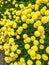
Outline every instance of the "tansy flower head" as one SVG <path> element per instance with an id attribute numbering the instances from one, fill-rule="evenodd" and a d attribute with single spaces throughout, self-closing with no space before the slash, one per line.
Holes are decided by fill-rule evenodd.
<path id="1" fill-rule="evenodd" d="M 48 60 L 48 56 L 46 54 L 42 54 L 42 58 L 45 62 L 46 61 Z"/>
<path id="2" fill-rule="evenodd" d="M 35 31 L 34 34 L 37 38 L 38 37 L 40 36 L 40 32 L 39 31 Z"/>
<path id="3" fill-rule="evenodd" d="M 25 44 L 25 49 L 29 49 L 30 47 L 30 45 L 29 44 Z"/>
<path id="4" fill-rule="evenodd" d="M 46 16 L 49 16 L 49 10 L 46 10 L 45 13 Z"/>
<path id="5" fill-rule="evenodd" d="M 33 64 L 32 60 L 28 60 L 27 63 L 29 65 L 33 65 Z"/>
<path id="6" fill-rule="evenodd" d="M 46 48 L 46 53 L 48 53 L 49 55 L 49 47 Z"/>
<path id="7" fill-rule="evenodd" d="M 41 61 L 37 60 L 36 63 L 36 65 L 41 65 Z"/>

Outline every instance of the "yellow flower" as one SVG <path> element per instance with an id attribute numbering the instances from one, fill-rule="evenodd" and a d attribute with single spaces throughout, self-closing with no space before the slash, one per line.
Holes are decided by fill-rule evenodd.
<path id="1" fill-rule="evenodd" d="M 10 65 L 13 65 L 13 63 L 10 63 Z"/>
<path id="2" fill-rule="evenodd" d="M 38 30 L 41 34 L 44 30 L 44 27 L 43 26 L 39 26 L 38 29 Z"/>
<path id="3" fill-rule="evenodd" d="M 21 34 L 22 32 L 22 30 L 18 30 L 20 29 L 16 30 L 17 34 Z"/>
<path id="4" fill-rule="evenodd" d="M 19 29 L 18 30 L 21 32 L 23 31 L 23 27 L 21 26 L 17 28 Z"/>
<path id="5" fill-rule="evenodd" d="M 41 50 L 44 49 L 44 45 L 39 45 L 39 47 Z"/>
<path id="6" fill-rule="evenodd" d="M 6 23 L 7 22 L 3 21 L 2 20 L 1 25 L 5 25 Z"/>
<path id="7" fill-rule="evenodd" d="M 5 31 L 7 30 L 5 26 L 3 27 L 2 28 L 2 29 L 0 30 Z"/>
<path id="8" fill-rule="evenodd" d="M 27 41 L 28 40 L 24 39 L 24 43 L 27 43 Z"/>
<path id="9" fill-rule="evenodd" d="M 31 40 L 28 36 L 27 39 L 26 37 L 24 42 L 29 43 L 31 42 Z"/>
<path id="10" fill-rule="evenodd" d="M 40 33 L 40 36 L 43 36 L 45 33 L 45 31 L 44 31 Z"/>
<path id="11" fill-rule="evenodd" d="M 32 11 L 31 7 L 30 9 L 29 7 L 27 10 L 28 13 L 31 13 Z"/>
<path id="12" fill-rule="evenodd" d="M 16 55 L 13 57 L 18 58 L 18 54 L 14 54 Z"/>
<path id="13" fill-rule="evenodd" d="M 26 21 L 27 24 L 30 24 L 31 19 L 28 18 Z"/>
<path id="14" fill-rule="evenodd" d="M 28 35 L 27 34 L 23 34 L 23 37 L 24 39 L 27 38 Z"/>
<path id="15" fill-rule="evenodd" d="M 33 61 L 32 60 L 28 60 L 27 63 L 27 65 L 33 65 Z"/>
<path id="16" fill-rule="evenodd" d="M 28 52 L 29 55 L 31 50 L 32 49 L 28 49 L 27 53 Z"/>
<path id="17" fill-rule="evenodd" d="M 30 47 L 30 45 L 29 44 L 25 44 L 25 49 L 29 49 Z"/>
<path id="18" fill-rule="evenodd" d="M 34 41 L 36 39 L 35 36 L 31 36 L 31 41 Z"/>
<path id="19" fill-rule="evenodd" d="M 38 37 L 40 36 L 40 32 L 39 31 L 35 31 L 34 34 L 37 38 Z"/>
<path id="20" fill-rule="evenodd" d="M 5 57 L 4 60 L 8 63 L 10 63 L 11 62 L 10 57 Z"/>
<path id="21" fill-rule="evenodd" d="M 49 1 L 47 4 L 48 8 L 49 6 Z"/>
<path id="22" fill-rule="evenodd" d="M 18 7 L 18 4 L 15 4 L 15 7 Z"/>
<path id="23" fill-rule="evenodd" d="M 17 16 L 16 17 L 15 21 L 18 22 L 20 18 L 21 17 Z"/>
<path id="24" fill-rule="evenodd" d="M 41 14 L 44 15 L 47 7 L 45 5 L 40 11 Z"/>
<path id="25" fill-rule="evenodd" d="M 44 34 L 40 36 L 41 39 L 45 39 L 45 35 Z"/>
<path id="26" fill-rule="evenodd" d="M 39 5 L 35 4 L 35 10 L 38 11 L 39 7 Z"/>
<path id="27" fill-rule="evenodd" d="M 21 57 L 20 60 L 21 63 L 25 62 L 24 58 Z"/>
<path id="28" fill-rule="evenodd" d="M 16 1 L 14 0 L 13 0 L 12 3 L 14 6 Z"/>
<path id="29" fill-rule="evenodd" d="M 33 4 L 31 8 L 34 9 L 35 5 Z"/>
<path id="30" fill-rule="evenodd" d="M 4 34 L 4 36 L 8 35 L 8 31 L 5 31 Z"/>
<path id="31" fill-rule="evenodd" d="M 35 13 L 36 12 L 31 12 L 31 18 Z"/>
<path id="32" fill-rule="evenodd" d="M 36 54 L 36 59 L 41 59 L 41 55 L 40 54 Z"/>
<path id="33" fill-rule="evenodd" d="M 24 63 L 23 61 L 22 65 L 26 65 L 25 61 Z"/>
<path id="34" fill-rule="evenodd" d="M 27 19 L 28 18 L 24 15 L 23 16 L 22 14 L 21 19 L 24 23 Z"/>
<path id="35" fill-rule="evenodd" d="M 42 58 L 45 62 L 46 61 L 48 60 L 48 56 L 46 54 L 42 54 Z"/>
<path id="36" fill-rule="evenodd" d="M 30 18 L 31 18 L 31 14 L 27 14 L 27 17 Z"/>
<path id="37" fill-rule="evenodd" d="M 22 63 L 18 61 L 18 65 L 22 65 Z"/>
<path id="38" fill-rule="evenodd" d="M 48 17 L 44 16 L 43 18 L 42 16 L 41 22 L 44 24 L 48 22 Z"/>
<path id="39" fill-rule="evenodd" d="M 38 47 L 34 45 L 30 48 L 33 49 L 31 50 L 38 51 Z"/>
<path id="40" fill-rule="evenodd" d="M 30 2 L 28 5 L 28 8 L 31 8 L 32 6 L 32 4 Z"/>
<path id="41" fill-rule="evenodd" d="M 35 51 L 33 50 L 28 50 L 28 54 L 33 57 L 36 55 Z"/>
<path id="42" fill-rule="evenodd" d="M 13 65 L 18 65 L 17 61 L 16 63 L 15 61 Z"/>
<path id="43" fill-rule="evenodd" d="M 36 63 L 36 65 L 42 65 L 41 62 L 42 61 L 37 60 Z"/>
<path id="44" fill-rule="evenodd" d="M 9 40 L 9 44 L 10 43 L 14 42 L 14 38 L 10 38 Z"/>
<path id="45" fill-rule="evenodd" d="M 21 13 L 21 9 L 20 11 L 16 11 L 16 15 L 19 15 L 20 17 Z"/>
<path id="46" fill-rule="evenodd" d="M 46 4 L 48 3 L 48 0 L 42 0 L 43 3 Z"/>
<path id="47" fill-rule="evenodd" d="M 37 20 L 37 15 L 35 13 L 33 16 L 32 14 L 32 19 L 35 20 Z"/>
<path id="48" fill-rule="evenodd" d="M 10 32 L 11 36 L 14 36 L 15 32 L 14 34 L 14 31 L 12 31 Z"/>
<path id="49" fill-rule="evenodd" d="M 34 28 L 37 28 L 37 24 L 35 23 L 33 24 Z"/>
<path id="50" fill-rule="evenodd" d="M 11 51 L 13 51 L 13 52 L 17 50 L 17 49 L 16 45 L 12 45 L 11 47 Z"/>
<path id="51" fill-rule="evenodd" d="M 11 52 L 10 55 L 10 57 L 14 57 L 14 52 Z"/>
<path id="52" fill-rule="evenodd" d="M 3 47 L 4 51 L 5 50 L 11 49 L 10 48 L 9 44 L 5 43 Z"/>
<path id="53" fill-rule="evenodd" d="M 20 36 L 18 35 L 15 37 L 18 39 L 20 39 Z"/>
<path id="54" fill-rule="evenodd" d="M 17 49 L 17 54 L 20 54 L 21 52 L 21 50 L 19 49 Z"/>
<path id="55" fill-rule="evenodd" d="M 34 23 L 36 26 L 36 27 L 41 26 L 41 22 L 42 21 L 38 20 Z"/>
<path id="56" fill-rule="evenodd" d="M 40 11 L 36 11 L 36 14 L 39 18 L 40 14 L 41 16 Z"/>
<path id="57" fill-rule="evenodd" d="M 5 50 L 5 55 L 9 55 L 9 50 L 7 50 L 6 52 Z"/>
<path id="58" fill-rule="evenodd" d="M 21 25 L 19 28 L 18 26 L 17 33 L 20 34 L 21 34 L 23 30 L 23 27 Z"/>
<path id="59" fill-rule="evenodd" d="M 42 0 L 36 0 L 36 4 L 40 5 L 41 1 Z"/>
<path id="60" fill-rule="evenodd" d="M 22 15 L 27 15 L 27 10 L 23 10 L 25 11 L 22 11 Z"/>
<path id="61" fill-rule="evenodd" d="M 42 44 L 44 44 L 44 39 L 41 39 L 38 41 Z"/>
<path id="62" fill-rule="evenodd" d="M 28 43 L 32 41 L 31 40 L 28 36 L 26 39 Z"/>
<path id="63" fill-rule="evenodd" d="M 22 4 L 21 4 L 18 6 L 22 9 L 24 9 L 24 5 Z"/>
<path id="64" fill-rule="evenodd" d="M 22 25 L 23 29 L 27 29 L 28 25 L 25 23 Z"/>
<path id="65" fill-rule="evenodd" d="M 49 54 L 49 45 L 46 49 L 46 53 Z"/>
<path id="66" fill-rule="evenodd" d="M 46 10 L 45 15 L 48 16 L 49 16 L 49 10 Z"/>
<path id="67" fill-rule="evenodd" d="M 36 56 L 31 56 L 31 59 L 34 60 L 36 59 Z"/>
<path id="68" fill-rule="evenodd" d="M 17 28 L 17 23 L 15 22 L 14 21 L 13 28 Z"/>
<path id="69" fill-rule="evenodd" d="M 49 65 L 49 61 L 48 60 L 48 65 Z"/>
<path id="70" fill-rule="evenodd" d="M 11 36 L 11 32 L 9 32 L 11 31 L 7 32 L 8 36 Z"/>
<path id="71" fill-rule="evenodd" d="M 30 22 L 32 25 L 34 22 L 34 21 L 31 17 Z"/>
<path id="72" fill-rule="evenodd" d="M 33 44 L 36 45 L 40 44 L 39 43 L 38 40 L 34 40 Z"/>

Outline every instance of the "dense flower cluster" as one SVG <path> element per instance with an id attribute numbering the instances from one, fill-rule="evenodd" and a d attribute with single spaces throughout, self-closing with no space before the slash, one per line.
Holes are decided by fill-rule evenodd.
<path id="1" fill-rule="evenodd" d="M 36 0 L 36 3 L 34 4 L 29 3 L 28 6 L 24 6 L 23 4 L 18 4 L 20 5 L 16 4 L 15 3 L 16 0 L 13 0 L 12 4 L 17 8 L 20 8 L 16 10 L 14 8 L 6 9 L 7 10 L 3 13 L 5 14 L 2 14 L 3 18 L 1 18 L 0 23 L 1 26 L 0 31 L 0 50 L 4 50 L 5 56 L 4 60 L 8 63 L 10 63 L 10 65 L 44 65 L 42 64 L 44 60 L 46 63 L 47 61 L 47 65 L 49 65 L 49 46 L 46 46 L 45 48 L 45 42 L 44 44 L 45 40 L 44 42 L 45 38 L 45 30 L 43 25 L 49 22 L 49 9 L 46 8 L 49 7 L 49 0 Z M 39 11 L 39 8 L 41 3 L 46 5 L 48 6 L 43 6 Z M 27 57 L 25 58 L 29 57 L 30 58 L 26 59 L 22 56 L 25 55 L 24 53 L 25 53 L 26 53 Z M 29 32 L 32 31 L 34 30 L 32 29 L 35 29 L 34 32 L 29 33 L 30 34 L 27 33 L 29 29 Z M 23 49 L 25 50 L 24 52 L 23 54 L 23 51 L 21 50 Z M 44 50 L 46 52 L 43 52 L 43 48 Z M 22 45 L 22 48 L 22 49 L 20 48 Z M 9 0 L 8 0 L 9 2 L 11 1 Z M 4 4 L 4 2 L 1 3 Z M 10 19 L 14 18 L 13 19 L 13 20 Z M 7 1 L 6 2 L 7 4 Z"/>

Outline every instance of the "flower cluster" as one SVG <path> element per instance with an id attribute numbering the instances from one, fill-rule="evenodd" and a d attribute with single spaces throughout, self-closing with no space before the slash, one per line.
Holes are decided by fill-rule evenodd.
<path id="1" fill-rule="evenodd" d="M 3 18 L 1 18 L 0 23 L 1 26 L 0 31 L 0 50 L 4 50 L 5 57 L 4 60 L 8 63 L 10 63 L 10 65 L 43 65 L 43 61 L 44 62 L 48 63 L 46 64 L 49 65 L 49 46 L 45 46 L 45 38 L 46 38 L 45 34 L 45 30 L 43 25 L 46 25 L 44 24 L 49 23 L 49 8 L 48 10 L 49 4 L 49 0 L 36 0 L 36 3 L 34 4 L 29 3 L 28 6 L 24 6 L 23 4 L 19 4 L 19 6 L 16 2 L 16 0 L 13 0 L 12 3 L 13 6 L 14 4 L 15 8 L 5 9 L 7 10 L 3 13 L 5 14 L 1 14 Z M 42 4 L 44 4 L 47 6 L 43 6 L 40 10 L 40 5 Z M 6 3 L 11 1 L 9 0 L 7 1 L 6 2 Z M 2 2 L 2 5 L 5 3 L 1 1 L 0 2 Z"/>

